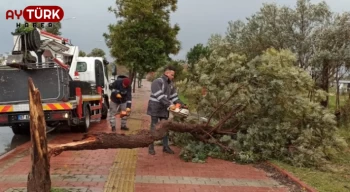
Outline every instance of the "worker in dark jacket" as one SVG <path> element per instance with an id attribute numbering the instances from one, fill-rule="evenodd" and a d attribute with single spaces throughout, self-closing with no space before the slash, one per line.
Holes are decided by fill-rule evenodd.
<path id="1" fill-rule="evenodd" d="M 130 114 L 131 108 L 131 103 L 132 99 L 131 90 L 131 83 L 129 78 L 125 77 L 125 78 L 115 80 L 112 84 L 109 85 L 109 87 L 112 91 L 111 96 L 110 95 L 111 101 L 109 111 L 109 116 L 110 124 L 112 128 L 112 131 L 116 131 L 116 120 L 115 116 L 121 111 L 125 111 Z M 126 125 L 127 121 L 127 117 L 125 116 L 121 118 L 121 130 L 129 130 Z"/>
<path id="2" fill-rule="evenodd" d="M 155 128 L 155 125 L 161 120 L 167 120 L 169 117 L 169 109 L 175 109 L 175 103 L 179 103 L 183 106 L 183 102 L 179 98 L 175 87 L 172 81 L 173 81 L 175 74 L 175 68 L 172 66 L 167 66 L 164 71 L 164 73 L 161 77 L 154 80 L 151 85 L 151 93 L 150 98 L 148 104 L 147 114 L 151 116 L 151 126 L 150 128 L 152 132 Z M 175 154 L 170 148 L 168 144 L 168 134 L 163 139 L 163 152 L 171 154 Z M 154 145 L 152 143 L 149 147 L 149 154 L 155 155 Z"/>

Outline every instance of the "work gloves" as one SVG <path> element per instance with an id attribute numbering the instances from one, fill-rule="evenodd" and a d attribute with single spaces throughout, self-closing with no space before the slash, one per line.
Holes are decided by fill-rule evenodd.
<path id="1" fill-rule="evenodd" d="M 177 108 L 180 109 L 181 108 L 188 109 L 187 105 L 185 104 L 182 105 L 178 104 L 173 105 L 175 104 L 173 104 L 169 106 L 167 110 L 169 111 L 169 110 L 173 111 L 177 109 Z"/>
<path id="2" fill-rule="evenodd" d="M 170 111 L 168 110 L 174 111 L 176 108 L 176 106 L 172 104 L 172 105 L 169 106 L 167 110 Z"/>

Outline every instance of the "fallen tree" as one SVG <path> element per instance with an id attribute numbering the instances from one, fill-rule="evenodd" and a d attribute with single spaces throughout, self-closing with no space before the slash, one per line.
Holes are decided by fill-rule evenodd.
<path id="1" fill-rule="evenodd" d="M 177 83 L 181 90 L 186 90 L 183 94 L 196 110 L 199 113 L 209 117 L 208 125 L 213 127 L 212 132 L 207 133 L 221 143 L 218 147 L 215 143 L 199 141 L 190 134 L 186 133 L 173 133 L 172 137 L 176 144 L 182 147 L 181 157 L 186 161 L 203 162 L 209 156 L 238 161 L 245 163 L 252 163 L 269 159 L 278 159 L 299 166 L 321 166 L 329 163 L 332 156 L 347 147 L 346 142 L 338 136 L 335 115 L 318 104 L 327 96 L 325 92 L 317 89 L 313 80 L 307 72 L 294 65 L 296 61 L 295 55 L 287 50 L 278 51 L 274 49 L 268 49 L 261 55 L 249 61 L 245 55 L 237 54 L 230 50 L 229 43 L 226 39 L 215 36 L 208 43 L 211 50 L 210 56 L 201 59 L 194 66 L 194 80 L 186 81 Z M 222 145 L 235 152 L 233 157 L 231 153 L 222 154 Z M 315 93 L 312 100 L 307 96 L 311 92 Z M 203 87 L 207 91 L 202 94 Z"/>
<path id="2" fill-rule="evenodd" d="M 188 133 L 200 140 L 206 142 L 210 139 L 213 139 L 210 133 L 216 133 L 216 128 L 208 125 L 209 124 L 193 124 L 168 121 L 162 121 L 157 124 L 154 131 L 140 129 L 135 135 L 129 135 L 100 132 L 102 133 L 84 134 L 81 140 L 63 144 L 48 144 L 46 136 L 46 124 L 39 90 L 35 88 L 34 83 L 30 77 L 28 81 L 29 87 L 30 123 L 30 129 L 32 146 L 30 151 L 31 155 L 32 168 L 28 176 L 27 189 L 30 192 L 49 192 L 51 188 L 50 169 L 50 157 L 58 155 L 64 151 L 85 150 L 107 149 L 118 148 L 135 148 L 146 147 L 155 141 L 159 140 L 165 136 L 169 130 L 176 131 L 174 132 Z M 217 143 L 225 149 L 226 147 Z"/>
<path id="3" fill-rule="evenodd" d="M 182 133 L 187 133 L 191 134 L 196 138 L 201 140 L 207 143 L 211 136 L 209 133 L 214 127 L 203 124 L 192 124 L 169 121 L 170 120 L 163 120 L 156 125 L 156 129 L 154 131 L 144 130 L 145 129 L 139 130 L 136 134 L 130 135 L 119 134 L 111 133 L 103 133 L 105 132 L 98 133 L 84 134 L 81 140 L 73 142 L 62 144 L 49 144 L 49 156 L 56 156 L 65 151 L 88 150 L 104 149 L 121 148 L 126 148 L 130 149 L 137 148 L 148 147 L 152 143 L 163 138 L 169 130 Z"/>

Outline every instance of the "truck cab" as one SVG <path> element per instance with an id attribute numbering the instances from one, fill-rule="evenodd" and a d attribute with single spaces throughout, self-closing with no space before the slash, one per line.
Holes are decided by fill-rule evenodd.
<path id="1" fill-rule="evenodd" d="M 30 118 L 29 113 L 29 107 L 28 86 L 27 82 L 29 77 L 33 80 L 34 84 L 40 91 L 45 118 L 48 127 L 52 127 L 60 124 L 66 124 L 73 130 L 85 132 L 90 128 L 90 122 L 99 122 L 103 119 L 107 118 L 110 90 L 108 89 L 109 79 L 107 69 L 108 62 L 101 57 L 79 57 L 79 47 L 70 43 L 68 39 L 37 29 L 28 32 L 13 34 L 14 45 L 11 54 L 7 57 L 6 66 L 1 66 L 0 71 L 0 125 L 5 126 L 10 126 L 15 134 L 28 134 Z"/>
<path id="2" fill-rule="evenodd" d="M 103 88 L 104 99 L 106 99 L 107 105 L 109 108 L 108 99 L 109 94 L 110 96 L 110 91 L 108 87 L 110 79 L 108 75 L 108 71 L 107 67 L 109 63 L 109 62 L 101 57 L 78 57 L 76 63 L 72 64 L 71 68 L 75 69 L 74 74 L 72 74 L 74 80 L 78 80 L 88 82 L 93 86 L 99 86 Z"/>

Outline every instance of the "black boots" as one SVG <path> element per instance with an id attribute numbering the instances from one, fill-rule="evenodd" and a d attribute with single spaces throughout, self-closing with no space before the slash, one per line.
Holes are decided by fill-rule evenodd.
<path id="1" fill-rule="evenodd" d="M 166 146 L 168 147 L 163 147 L 163 152 L 171 154 L 174 154 L 174 151 L 169 148 L 171 147 Z"/>
<path id="2" fill-rule="evenodd" d="M 122 125 L 121 130 L 126 130 L 126 131 L 130 129 L 125 126 L 123 126 Z"/>
<path id="3" fill-rule="evenodd" d="M 149 154 L 151 155 L 155 155 L 155 151 L 153 146 L 151 146 L 153 147 L 149 146 Z"/>
<path id="4" fill-rule="evenodd" d="M 163 152 L 166 153 L 170 154 L 174 154 L 174 151 L 172 149 L 171 150 L 169 146 L 165 147 L 163 147 Z M 155 155 L 155 152 L 154 147 L 155 146 L 151 145 L 149 147 L 149 154 L 151 155 Z"/>
<path id="5" fill-rule="evenodd" d="M 125 126 L 120 128 L 122 129 L 121 130 L 129 131 L 128 130 L 130 129 Z M 112 132 L 115 132 L 116 131 L 116 127 L 114 126 L 112 126 Z"/>

